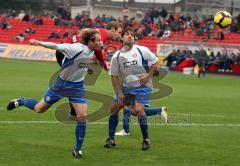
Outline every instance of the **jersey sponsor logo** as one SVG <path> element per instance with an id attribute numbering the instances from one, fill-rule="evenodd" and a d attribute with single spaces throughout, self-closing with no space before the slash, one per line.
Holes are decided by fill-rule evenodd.
<path id="1" fill-rule="evenodd" d="M 93 63 L 91 59 L 92 58 L 81 58 L 83 59 L 79 59 L 74 62 L 75 63 L 76 63 L 78 68 L 88 68 L 89 67 L 91 63 Z"/>
<path id="2" fill-rule="evenodd" d="M 135 58 L 137 57 L 137 54 L 133 54 L 132 57 Z"/>
<path id="3" fill-rule="evenodd" d="M 88 68 L 89 66 L 89 64 L 83 63 L 79 62 L 81 63 L 78 63 L 78 68 Z"/>
<path id="4" fill-rule="evenodd" d="M 136 66 L 137 64 L 137 60 L 133 60 L 133 61 L 124 62 L 123 65 L 124 68 L 128 68 L 132 66 Z"/>

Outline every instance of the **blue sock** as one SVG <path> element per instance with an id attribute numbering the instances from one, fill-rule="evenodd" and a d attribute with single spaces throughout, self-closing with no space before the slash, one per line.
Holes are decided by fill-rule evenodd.
<path id="1" fill-rule="evenodd" d="M 76 145 L 75 149 L 77 150 L 81 150 L 81 149 L 84 139 L 86 131 L 86 123 L 84 122 L 85 123 L 78 122 L 76 126 L 76 132 L 75 130 L 76 140 Z"/>
<path id="2" fill-rule="evenodd" d="M 162 110 L 162 108 L 146 108 L 144 109 L 147 116 L 155 116 L 153 115 L 161 114 Z"/>
<path id="3" fill-rule="evenodd" d="M 110 115 L 109 120 L 109 139 L 114 139 L 116 128 L 118 124 L 118 115 Z"/>
<path id="4" fill-rule="evenodd" d="M 38 102 L 36 99 L 28 99 L 22 98 L 20 99 L 19 100 L 19 106 L 23 105 L 31 109 L 32 110 L 34 110 L 35 106 Z"/>
<path id="5" fill-rule="evenodd" d="M 129 129 L 130 117 L 131 114 L 130 109 L 126 109 L 124 112 L 123 117 L 123 128 L 126 133 L 129 133 Z"/>
<path id="6" fill-rule="evenodd" d="M 138 119 L 142 133 L 143 137 L 143 139 L 148 139 L 149 138 L 148 135 L 148 126 L 146 113 L 145 115 L 139 116 L 138 115 Z"/>

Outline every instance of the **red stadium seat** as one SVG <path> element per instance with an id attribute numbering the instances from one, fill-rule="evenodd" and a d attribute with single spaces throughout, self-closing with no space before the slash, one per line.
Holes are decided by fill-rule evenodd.
<path id="1" fill-rule="evenodd" d="M 240 64 L 234 64 L 233 63 L 232 68 L 233 73 L 240 74 Z"/>

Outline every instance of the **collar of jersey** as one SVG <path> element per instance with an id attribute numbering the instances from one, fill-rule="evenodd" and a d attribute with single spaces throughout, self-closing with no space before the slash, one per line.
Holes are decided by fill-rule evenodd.
<path id="1" fill-rule="evenodd" d="M 89 47 L 81 43 L 79 44 L 83 45 L 83 51 L 85 54 L 90 55 L 92 52 L 93 54 L 93 51 L 89 49 Z"/>
<path id="2" fill-rule="evenodd" d="M 134 48 L 135 50 L 136 45 L 134 44 L 132 48 L 128 51 L 125 52 L 124 50 L 124 52 L 120 50 L 121 53 L 126 53 L 131 52 Z"/>

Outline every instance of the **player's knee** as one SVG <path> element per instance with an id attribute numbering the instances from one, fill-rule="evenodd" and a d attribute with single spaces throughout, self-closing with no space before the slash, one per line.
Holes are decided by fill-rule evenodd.
<path id="1" fill-rule="evenodd" d="M 137 114 L 138 114 L 136 109 L 132 109 L 131 112 L 131 113 L 133 116 L 137 116 Z"/>
<path id="2" fill-rule="evenodd" d="M 43 113 L 47 110 L 46 109 L 38 107 L 37 105 L 34 109 L 35 112 L 38 113 Z"/>
<path id="3" fill-rule="evenodd" d="M 35 109 L 35 112 L 38 113 L 43 113 L 47 110 L 38 109 Z"/>
<path id="4" fill-rule="evenodd" d="M 111 109 L 111 115 L 118 115 L 119 111 L 116 109 Z"/>
<path id="5" fill-rule="evenodd" d="M 111 108 L 111 115 L 118 115 L 119 109 L 120 107 L 121 106 L 116 103 L 114 103 Z"/>
<path id="6" fill-rule="evenodd" d="M 137 115 L 139 116 L 143 116 L 145 114 L 144 109 L 140 109 L 142 110 L 139 110 Z"/>
<path id="7" fill-rule="evenodd" d="M 139 104 L 135 105 L 135 106 L 132 110 L 132 112 L 131 110 L 132 115 L 137 116 L 141 116 L 145 114 L 144 110 L 144 106 Z"/>
<path id="8" fill-rule="evenodd" d="M 131 114 L 134 116 L 141 116 L 145 114 L 144 110 L 140 109 L 132 109 Z"/>
<path id="9" fill-rule="evenodd" d="M 78 115 L 77 116 L 77 122 L 84 123 L 88 122 L 87 121 L 87 116 L 85 115 L 80 115 L 82 114 Z"/>

